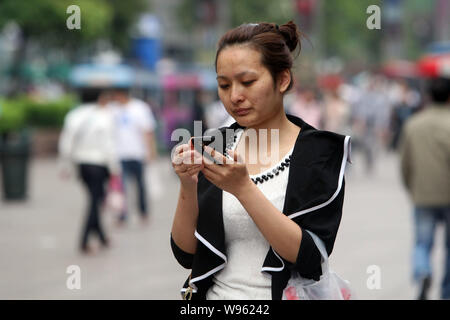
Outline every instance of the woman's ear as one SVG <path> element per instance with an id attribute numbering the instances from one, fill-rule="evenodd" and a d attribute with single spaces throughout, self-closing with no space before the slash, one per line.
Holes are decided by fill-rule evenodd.
<path id="1" fill-rule="evenodd" d="M 282 94 L 286 92 L 292 80 L 291 76 L 291 72 L 287 69 L 279 73 L 278 79 L 279 89 Z"/>

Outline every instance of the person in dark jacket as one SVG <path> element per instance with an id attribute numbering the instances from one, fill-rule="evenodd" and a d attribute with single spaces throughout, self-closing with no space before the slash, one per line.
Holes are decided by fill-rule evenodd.
<path id="1" fill-rule="evenodd" d="M 319 280 L 321 273 L 321 256 L 310 234 L 306 230 L 316 234 L 323 242 L 329 256 L 332 251 L 341 219 L 344 196 L 344 173 L 350 150 L 350 137 L 330 132 L 317 130 L 299 118 L 285 113 L 283 105 L 283 97 L 293 84 L 291 69 L 293 61 L 292 53 L 300 46 L 300 33 L 293 21 L 280 26 L 272 23 L 245 24 L 229 31 L 219 40 L 216 63 L 219 96 L 227 111 L 237 121 L 228 128 L 222 128 L 213 134 L 216 138 L 212 145 L 205 147 L 203 156 L 190 143 L 178 145 L 173 154 L 173 167 L 180 180 L 181 187 L 171 233 L 171 246 L 177 262 L 192 271 L 180 292 L 188 299 L 280 299 L 293 270 L 306 278 Z"/>

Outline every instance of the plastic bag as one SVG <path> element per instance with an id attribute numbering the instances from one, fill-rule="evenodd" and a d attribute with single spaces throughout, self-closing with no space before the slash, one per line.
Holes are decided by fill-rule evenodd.
<path id="1" fill-rule="evenodd" d="M 106 206 L 109 210 L 121 214 L 125 207 L 125 196 L 123 192 L 121 180 L 119 176 L 112 176 L 109 181 L 108 190 L 105 202 Z"/>
<path id="2" fill-rule="evenodd" d="M 351 300 L 356 299 L 355 295 L 348 281 L 341 278 L 334 272 L 328 268 L 328 256 L 322 241 L 314 234 L 307 230 L 306 231 L 310 233 L 322 256 L 322 275 L 318 281 L 301 277 L 298 273 L 293 273 L 290 278 L 286 287 L 283 292 L 282 300 Z"/>

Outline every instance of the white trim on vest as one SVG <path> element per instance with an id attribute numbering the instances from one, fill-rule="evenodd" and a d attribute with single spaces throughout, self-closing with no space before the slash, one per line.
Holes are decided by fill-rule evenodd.
<path id="1" fill-rule="evenodd" d="M 292 214 L 287 217 L 293 219 L 301 215 L 317 210 L 326 206 L 332 202 L 337 196 L 342 188 L 342 184 L 345 171 L 346 163 L 348 160 L 351 164 L 350 156 L 351 144 L 350 146 L 351 137 L 346 135 L 344 142 L 344 152 L 342 160 L 337 189 L 330 199 L 323 203 L 307 209 Z M 275 252 L 272 247 L 272 250 L 281 262 L 283 266 L 282 268 L 264 267 L 261 270 L 261 272 L 268 271 L 274 271 L 279 272 L 284 269 L 284 263 L 282 259 Z"/>
<path id="2" fill-rule="evenodd" d="M 350 155 L 350 150 L 351 146 L 350 143 L 351 137 L 346 135 L 344 142 L 344 153 L 341 165 L 337 189 L 330 199 L 325 202 L 321 204 L 308 209 L 303 210 L 292 214 L 288 216 L 291 219 L 295 218 L 299 216 L 319 209 L 324 207 L 331 203 L 337 196 L 342 188 L 342 184 L 345 171 L 346 162 L 349 161 L 351 164 Z M 196 290 L 195 282 L 202 280 L 219 271 L 224 268 L 227 262 L 227 256 L 221 252 L 212 245 L 195 230 L 195 237 L 199 240 L 210 250 L 225 261 L 223 264 L 209 271 L 202 275 L 190 280 L 189 284 L 193 286 Z M 275 251 L 271 248 L 274 253 L 281 263 L 283 267 L 263 267 L 261 270 L 265 275 L 268 270 L 269 271 L 279 272 L 283 270 L 285 266 L 283 261 Z"/>
<path id="3" fill-rule="evenodd" d="M 189 284 L 194 286 L 195 288 L 195 282 L 202 280 L 206 278 L 224 268 L 227 262 L 227 258 L 226 255 L 221 252 L 212 245 L 203 237 L 196 230 L 194 234 L 196 238 L 200 241 L 210 250 L 224 260 L 224 263 L 215 268 L 200 276 L 194 278 L 190 280 Z"/>

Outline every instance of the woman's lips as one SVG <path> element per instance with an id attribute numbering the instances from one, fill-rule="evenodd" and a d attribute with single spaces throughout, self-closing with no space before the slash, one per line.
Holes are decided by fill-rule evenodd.
<path id="1" fill-rule="evenodd" d="M 249 113 L 251 109 L 249 108 L 242 108 L 240 109 L 236 109 L 234 112 L 235 114 L 239 116 L 243 116 Z"/>

